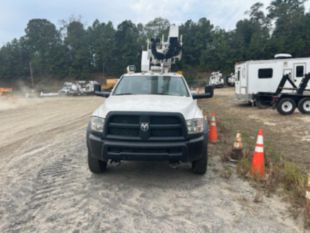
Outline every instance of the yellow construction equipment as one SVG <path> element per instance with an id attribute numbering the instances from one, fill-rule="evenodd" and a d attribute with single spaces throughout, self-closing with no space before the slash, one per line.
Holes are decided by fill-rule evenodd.
<path id="1" fill-rule="evenodd" d="M 0 96 L 12 93 L 12 88 L 6 88 L 0 87 Z"/>
<path id="2" fill-rule="evenodd" d="M 107 79 L 106 78 L 105 83 L 102 84 L 101 87 L 102 90 L 110 90 L 114 87 L 118 80 L 119 79 Z"/>

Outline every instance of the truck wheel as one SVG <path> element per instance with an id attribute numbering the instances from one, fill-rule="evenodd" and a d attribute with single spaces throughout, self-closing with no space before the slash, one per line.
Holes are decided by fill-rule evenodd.
<path id="1" fill-rule="evenodd" d="M 300 100 L 298 104 L 298 109 L 301 113 L 306 114 L 310 114 L 310 98 L 304 98 Z"/>
<path id="2" fill-rule="evenodd" d="M 280 100 L 277 105 L 277 110 L 280 114 L 284 115 L 288 115 L 292 114 L 295 110 L 296 108 L 296 104 L 294 100 L 290 98 L 284 98 Z"/>
<path id="3" fill-rule="evenodd" d="M 193 173 L 202 175 L 206 173 L 207 169 L 208 159 L 208 155 L 207 144 L 204 144 L 203 147 L 202 157 L 198 160 L 192 162 L 192 171 Z"/>
<path id="4" fill-rule="evenodd" d="M 88 165 L 91 172 L 96 174 L 103 173 L 105 171 L 106 171 L 107 166 L 107 162 L 106 161 L 102 161 L 94 158 L 94 157 L 91 156 L 90 152 L 88 152 Z"/>

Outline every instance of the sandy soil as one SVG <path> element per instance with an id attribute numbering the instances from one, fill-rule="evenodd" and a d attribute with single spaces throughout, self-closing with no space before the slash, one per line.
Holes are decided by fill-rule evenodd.
<path id="1" fill-rule="evenodd" d="M 42 99 L 38 98 L 29 98 L 29 99 L 21 97 L 13 96 L 9 95 L 7 96 L 0 96 L 0 112 L 3 111 L 10 109 L 14 109 L 19 108 L 25 106 L 34 105 L 39 103 L 43 101 Z"/>
<path id="2" fill-rule="evenodd" d="M 267 198 L 263 195 L 260 203 L 254 202 L 257 192 L 245 181 L 239 179 L 234 173 L 230 179 L 222 178 L 220 157 L 225 149 L 222 144 L 210 145 L 210 163 L 208 173 L 204 176 L 193 175 L 186 164 L 174 169 L 163 163 L 124 162 L 119 166 L 111 166 L 105 175 L 94 175 L 89 172 L 86 161 L 85 130 L 91 112 L 103 101 L 97 97 L 48 98 L 37 104 L 27 104 L 14 109 L 0 110 L 0 232 L 145 232 L 274 232 L 303 232 L 299 223 L 292 218 L 287 209 L 288 205 L 275 196 Z M 212 100 L 203 100 L 201 105 L 210 109 L 223 109 L 216 103 L 226 96 L 220 95 Z M 296 114 L 295 118 L 304 118 Z M 242 113 L 235 117 L 243 117 Z M 281 117 L 274 115 L 274 119 Z M 256 122 L 260 119 L 252 119 Z"/>

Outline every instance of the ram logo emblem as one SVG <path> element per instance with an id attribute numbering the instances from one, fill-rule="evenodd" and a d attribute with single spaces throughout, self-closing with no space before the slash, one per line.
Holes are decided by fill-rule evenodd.
<path id="1" fill-rule="evenodd" d="M 140 125 L 140 127 L 141 131 L 146 132 L 149 130 L 149 123 L 147 122 L 142 122 Z"/>

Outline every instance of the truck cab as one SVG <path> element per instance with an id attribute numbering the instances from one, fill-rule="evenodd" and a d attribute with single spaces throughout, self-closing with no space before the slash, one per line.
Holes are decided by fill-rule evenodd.
<path id="1" fill-rule="evenodd" d="M 207 151 L 208 130 L 207 123 L 201 110 L 198 106 L 196 98 L 207 98 L 211 97 L 208 93 L 201 95 L 192 95 L 186 81 L 183 76 L 175 73 L 136 73 L 124 74 L 110 93 L 99 92 L 96 94 L 107 97 L 104 102 L 92 115 L 88 126 L 87 135 L 88 161 L 89 169 L 94 173 L 101 173 L 105 171 L 109 161 L 120 161 L 125 160 L 148 161 L 189 162 L 192 164 L 192 172 L 199 174 L 204 174 L 207 169 L 208 154 Z"/>

